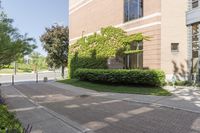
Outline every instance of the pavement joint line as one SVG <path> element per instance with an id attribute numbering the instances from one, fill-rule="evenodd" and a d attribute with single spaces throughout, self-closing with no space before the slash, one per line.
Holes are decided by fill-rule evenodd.
<path id="1" fill-rule="evenodd" d="M 155 107 L 162 107 L 171 109 L 176 110 L 180 110 L 193 113 L 200 114 L 200 111 L 196 111 L 188 109 L 181 108 L 172 106 L 159 104 L 157 103 L 145 102 L 134 100 L 123 100 L 121 101 L 136 103 L 145 104 Z"/>
<path id="2" fill-rule="evenodd" d="M 123 101 L 121 100 L 109 100 L 111 101 L 106 101 L 100 103 L 104 104 L 115 103 Z"/>
<path id="3" fill-rule="evenodd" d="M 5 98 L 24 98 L 24 96 L 20 95 L 6 95 Z"/>
<path id="4" fill-rule="evenodd" d="M 38 103 L 29 98 L 24 94 L 16 88 L 13 86 L 14 89 L 16 89 L 16 91 L 26 98 L 27 98 L 27 100 L 31 102 L 42 109 L 49 113 L 49 114 L 53 116 L 68 126 L 69 126 L 77 130 L 81 133 L 93 133 L 93 131 L 91 129 L 83 127 L 79 124 L 74 121 L 71 120 L 51 110 L 43 106 L 38 104 Z"/>
<path id="5" fill-rule="evenodd" d="M 36 106 L 34 107 L 22 108 L 12 109 L 8 111 L 13 112 L 20 112 L 32 110 L 36 109 L 40 109 L 44 107 L 38 106 Z"/>

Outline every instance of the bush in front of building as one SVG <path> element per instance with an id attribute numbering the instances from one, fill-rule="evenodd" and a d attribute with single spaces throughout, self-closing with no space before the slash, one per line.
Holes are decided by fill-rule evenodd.
<path id="1" fill-rule="evenodd" d="M 159 87 L 164 85 L 165 83 L 165 74 L 163 71 L 157 70 L 142 70 L 136 69 L 132 70 L 118 69 L 79 69 L 75 71 L 75 77 L 78 79 L 85 81 L 95 82 L 100 83 L 115 84 L 134 85 L 138 85 L 155 86 Z"/>
<path id="2" fill-rule="evenodd" d="M 182 81 L 176 80 L 178 81 L 175 81 L 174 85 L 172 82 L 168 82 L 167 85 L 171 86 L 175 85 L 176 86 L 192 86 L 194 84 L 190 81 L 185 80 L 187 81 Z"/>
<path id="3" fill-rule="evenodd" d="M 72 58 L 71 56 L 69 63 L 68 61 L 68 70 L 69 78 L 74 78 L 74 73 L 77 69 L 82 68 L 98 69 L 107 69 L 107 59 L 106 57 L 102 58 L 104 57 L 100 58 L 102 57 L 94 58 L 90 57 L 78 56 L 77 54 L 73 56 L 71 54 Z"/>
<path id="4" fill-rule="evenodd" d="M 95 34 L 85 37 L 83 37 L 80 39 L 75 43 L 70 46 L 69 51 L 68 60 L 69 78 L 73 78 L 75 70 L 79 68 L 89 68 L 94 69 L 92 68 L 101 69 L 106 69 L 108 68 L 107 63 L 108 58 L 119 56 L 123 58 L 125 51 L 129 51 L 130 49 L 130 44 L 133 42 L 140 42 L 148 38 L 144 36 L 140 33 L 131 35 L 127 35 L 126 32 L 119 28 L 109 27 L 105 27 L 107 28 L 102 28 L 100 33 L 99 34 L 93 33 Z"/>

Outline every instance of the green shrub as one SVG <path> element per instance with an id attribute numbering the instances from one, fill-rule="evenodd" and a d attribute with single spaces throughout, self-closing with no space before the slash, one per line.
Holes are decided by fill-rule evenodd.
<path id="1" fill-rule="evenodd" d="M 132 70 L 116 69 L 118 70 L 112 69 L 79 69 L 75 71 L 75 77 L 78 79 L 87 81 L 103 83 L 113 84 L 117 84 L 136 85 L 140 85 L 157 86 L 161 86 L 165 84 L 165 75 L 163 71 L 155 70 Z"/>
<path id="2" fill-rule="evenodd" d="M 26 68 L 25 69 L 24 67 L 23 72 L 28 72 L 28 73 L 32 72 L 32 69 Z"/>
<path id="3" fill-rule="evenodd" d="M 14 69 L 14 66 L 12 65 L 6 65 L 1 68 L 3 69 Z"/>
<path id="4" fill-rule="evenodd" d="M 11 132 L 16 133 L 22 133 L 23 131 L 22 125 L 20 123 L 15 117 L 16 116 L 12 113 L 9 113 L 6 106 L 5 105 L 1 105 L 0 103 L 0 132 L 2 133 L 6 133 L 6 129 L 11 133 Z"/>
<path id="5" fill-rule="evenodd" d="M 96 69 L 94 68 L 98 69 L 96 68 L 101 69 L 106 69 L 107 67 L 107 58 L 95 58 L 83 57 L 79 57 L 75 55 L 70 61 L 68 65 L 69 66 L 68 69 L 69 67 L 68 74 L 69 72 L 69 77 L 72 77 L 70 78 L 74 77 L 74 74 L 75 70 L 79 69 L 80 68 L 87 68 Z"/>
<path id="6" fill-rule="evenodd" d="M 194 84 L 190 81 L 181 81 L 177 80 L 174 84 L 176 86 L 192 86 Z M 168 82 L 167 85 L 172 86 L 173 86 L 173 83 L 172 82 Z"/>
<path id="7" fill-rule="evenodd" d="M 76 42 L 72 45 L 70 46 L 69 51 L 68 60 L 69 78 L 74 78 L 74 73 L 76 69 L 80 68 L 84 68 L 93 69 L 93 68 L 100 69 L 106 69 L 107 67 L 107 59 L 111 57 L 116 57 L 116 56 L 120 57 L 124 57 L 124 51 L 130 50 L 130 44 L 133 42 L 139 42 L 147 39 L 145 38 L 148 38 L 144 36 L 140 33 L 131 35 L 125 34 L 127 33 L 123 30 L 119 28 L 112 27 L 110 26 L 111 27 L 102 28 L 100 33 L 99 34 L 93 33 L 95 34 L 85 37 L 83 37 Z"/>
<path id="8" fill-rule="evenodd" d="M 175 84 L 177 86 L 192 86 L 192 83 L 189 81 L 176 81 Z"/>

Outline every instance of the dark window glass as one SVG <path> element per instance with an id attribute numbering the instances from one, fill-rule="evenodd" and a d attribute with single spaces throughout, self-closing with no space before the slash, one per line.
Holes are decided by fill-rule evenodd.
<path id="1" fill-rule="evenodd" d="M 139 17 L 143 17 L 143 0 L 140 0 L 140 1 L 139 5 L 140 3 L 139 8 Z"/>
<path id="2" fill-rule="evenodd" d="M 129 20 L 131 20 L 135 19 L 139 17 L 138 14 L 139 8 L 137 0 L 130 0 L 129 5 L 129 12 L 130 10 L 129 15 Z"/>
<path id="3" fill-rule="evenodd" d="M 128 12 L 129 14 L 129 5 L 128 7 L 129 3 L 128 5 L 129 0 L 125 0 L 124 5 L 124 17 L 125 21 L 128 21 L 129 19 Z"/>
<path id="4" fill-rule="evenodd" d="M 200 28 L 200 24 L 196 23 L 197 24 L 193 24 L 192 27 L 192 68 L 191 72 L 194 73 L 196 73 L 198 68 L 198 63 L 199 53 L 199 49 L 200 51 L 199 47 L 200 37 L 199 39 L 200 34 L 199 30 Z"/>
<path id="5" fill-rule="evenodd" d="M 143 67 L 143 52 L 139 53 L 138 53 L 127 55 L 125 63 L 126 63 L 126 68 L 131 69 L 138 68 L 142 69 Z M 133 43 L 131 46 L 131 50 L 143 50 L 143 44 L 142 42 L 140 43 Z"/>
<path id="6" fill-rule="evenodd" d="M 171 43 L 171 51 L 174 52 L 178 52 L 179 50 L 179 43 Z"/>
<path id="7" fill-rule="evenodd" d="M 193 50 L 198 50 L 199 48 L 199 40 L 200 42 L 199 35 L 200 37 L 199 33 L 200 35 L 199 29 L 199 27 L 200 29 L 199 24 L 193 24 L 192 27 L 192 44 Z"/>
<path id="8" fill-rule="evenodd" d="M 139 18 L 143 16 L 143 0 L 124 0 L 124 20 L 125 22 Z"/>
<path id="9" fill-rule="evenodd" d="M 192 0 L 192 8 L 194 8 L 198 7 L 199 3 L 199 0 Z"/>

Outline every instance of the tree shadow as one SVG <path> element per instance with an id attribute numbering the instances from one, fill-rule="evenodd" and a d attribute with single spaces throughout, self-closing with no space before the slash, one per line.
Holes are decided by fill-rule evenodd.
<path id="1" fill-rule="evenodd" d="M 185 65 L 184 67 L 183 63 L 177 64 L 176 61 L 173 60 L 172 62 L 173 66 L 173 73 L 177 81 L 178 80 L 187 80 L 191 78 L 189 78 L 190 72 L 187 72 L 185 69 Z M 186 62 L 187 66 L 189 66 L 187 59 L 185 62 Z"/>

